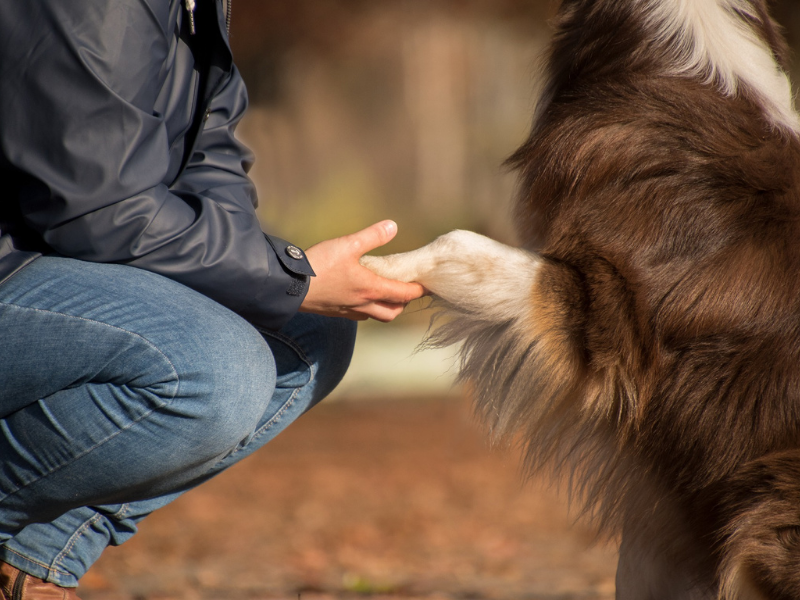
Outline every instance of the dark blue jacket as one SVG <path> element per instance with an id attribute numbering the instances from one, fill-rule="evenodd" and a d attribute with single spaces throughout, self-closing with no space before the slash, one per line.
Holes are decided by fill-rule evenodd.
<path id="1" fill-rule="evenodd" d="M 224 0 L 196 0 L 193 35 L 184 2 L 177 0 L 2 0 L 0 8 L 0 282 L 45 252 L 91 261 L 121 263 L 153 271 L 187 285 L 234 310 L 260 328 L 277 329 L 296 312 L 306 292 L 308 276 L 313 274 L 305 258 L 294 258 L 286 252 L 287 242 L 263 235 L 255 215 L 256 193 L 246 174 L 252 157 L 234 137 L 234 129 L 247 107 L 244 83 L 234 66 L 228 44 Z"/>

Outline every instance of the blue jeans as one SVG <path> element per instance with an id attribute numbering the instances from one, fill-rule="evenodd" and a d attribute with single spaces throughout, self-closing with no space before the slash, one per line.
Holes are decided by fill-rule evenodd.
<path id="1" fill-rule="evenodd" d="M 236 314 L 200 294 L 160 276 L 131 267 L 90 263 L 57 257 L 41 257 L 0 286 L 0 559 L 37 577 L 68 587 L 73 587 L 109 544 L 118 545 L 133 536 L 142 518 L 255 451 L 332 390 L 347 370 L 355 339 L 354 322 L 300 313 L 279 333 L 259 332 Z"/>

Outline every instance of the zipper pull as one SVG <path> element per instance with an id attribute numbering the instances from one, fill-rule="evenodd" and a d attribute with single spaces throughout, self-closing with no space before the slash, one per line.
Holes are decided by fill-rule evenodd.
<path id="1" fill-rule="evenodd" d="M 232 10 L 232 0 L 223 0 L 224 4 L 225 13 L 226 29 L 226 33 L 229 38 L 230 36 L 230 30 Z"/>
<path id="2" fill-rule="evenodd" d="M 193 36 L 196 32 L 194 15 L 195 7 L 196 7 L 195 0 L 185 0 L 185 8 L 189 16 L 190 22 L 190 32 Z"/>

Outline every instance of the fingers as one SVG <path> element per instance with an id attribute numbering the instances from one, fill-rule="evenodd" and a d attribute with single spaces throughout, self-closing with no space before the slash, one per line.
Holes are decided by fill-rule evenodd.
<path id="1" fill-rule="evenodd" d="M 352 243 L 356 250 L 359 257 L 379 247 L 384 245 L 393 239 L 397 233 L 397 226 L 395 222 L 390 220 L 386 220 L 374 224 L 362 230 L 347 236 L 348 240 Z"/>
<path id="2" fill-rule="evenodd" d="M 394 304 L 382 302 L 376 302 L 362 309 L 365 316 L 381 322 L 388 323 L 403 313 L 405 306 L 404 304 Z"/>
<path id="3" fill-rule="evenodd" d="M 385 277 L 377 274 L 368 267 L 360 264 L 364 274 L 368 279 L 369 283 L 366 287 L 373 290 L 372 299 L 376 301 L 381 301 L 396 304 L 406 304 L 427 294 L 428 292 L 420 283 L 412 281 L 406 282 L 399 280 Z"/>
<path id="4" fill-rule="evenodd" d="M 390 322 L 403 313 L 405 308 L 408 303 L 423 296 L 426 291 L 421 285 L 414 283 L 404 283 L 378 278 L 383 282 L 380 287 L 380 292 L 376 296 L 374 300 L 363 305 L 357 309 L 357 313 L 382 322 Z"/>
<path id="5" fill-rule="evenodd" d="M 344 316 L 359 320 L 370 318 L 385 322 L 391 321 L 401 313 L 407 303 L 424 295 L 427 291 L 418 283 L 409 283 L 381 277 L 359 263 L 359 259 L 366 253 L 390 241 L 397 234 L 397 226 L 392 220 L 385 220 L 350 235 L 321 242 L 308 249 L 306 255 L 317 273 L 299 310 L 320 314 Z"/>
<path id="6" fill-rule="evenodd" d="M 394 304 L 405 305 L 411 301 L 422 297 L 426 292 L 425 288 L 417 282 L 407 283 L 394 280 L 378 278 L 381 283 L 376 287 L 378 291 L 376 301 Z"/>

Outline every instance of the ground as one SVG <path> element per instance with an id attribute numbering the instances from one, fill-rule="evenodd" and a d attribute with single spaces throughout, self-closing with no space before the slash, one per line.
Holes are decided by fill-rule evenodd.
<path id="1" fill-rule="evenodd" d="M 590 527 L 572 523 L 564 497 L 538 479 L 523 483 L 517 450 L 490 447 L 486 433 L 475 423 L 466 400 L 451 399 L 337 402 L 317 407 L 258 453 L 147 519 L 134 539 L 119 548 L 111 548 L 82 580 L 79 590 L 83 600 L 261 600 L 350 600 L 358 597 L 437 600 L 441 599 L 608 600 L 614 596 L 615 549 L 612 544 L 597 543 Z"/>

